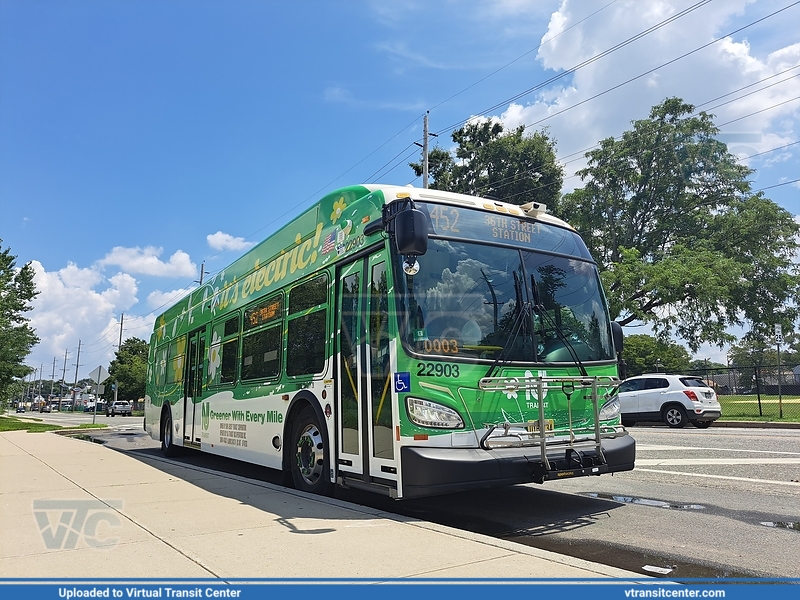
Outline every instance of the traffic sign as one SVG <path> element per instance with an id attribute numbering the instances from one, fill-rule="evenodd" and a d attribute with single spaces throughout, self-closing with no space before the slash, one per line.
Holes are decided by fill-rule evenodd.
<path id="1" fill-rule="evenodd" d="M 89 374 L 89 378 L 93 380 L 95 383 L 99 384 L 106 380 L 109 376 L 108 372 L 103 366 L 99 366 Z"/>

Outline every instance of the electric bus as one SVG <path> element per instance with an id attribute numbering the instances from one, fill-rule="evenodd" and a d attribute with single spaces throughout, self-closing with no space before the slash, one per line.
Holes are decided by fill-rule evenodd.
<path id="1" fill-rule="evenodd" d="M 618 391 L 623 340 L 621 327 L 610 319 L 598 269 L 579 234 L 536 202 L 520 206 L 489 199 L 428 189 L 383 185 L 357 185 L 333 191 L 157 317 L 150 343 L 145 404 L 145 429 L 169 457 L 185 447 L 282 470 L 288 482 L 303 491 L 329 495 L 335 485 L 377 492 L 396 499 L 631 470 L 635 460 L 635 443 L 620 422 Z"/>

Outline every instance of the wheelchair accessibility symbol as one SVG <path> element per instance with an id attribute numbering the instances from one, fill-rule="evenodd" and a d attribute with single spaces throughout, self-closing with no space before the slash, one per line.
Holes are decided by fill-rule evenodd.
<path id="1" fill-rule="evenodd" d="M 410 391 L 410 372 L 398 372 L 394 374 L 394 392 L 399 393 Z"/>

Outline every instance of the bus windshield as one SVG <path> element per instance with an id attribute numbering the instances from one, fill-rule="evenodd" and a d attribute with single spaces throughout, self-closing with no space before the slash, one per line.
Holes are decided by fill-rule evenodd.
<path id="1" fill-rule="evenodd" d="M 420 270 L 412 277 L 399 268 L 402 303 L 400 330 L 405 347 L 413 354 L 453 358 L 496 359 L 528 363 L 573 363 L 577 361 L 608 361 L 614 359 L 608 314 L 595 265 L 584 258 L 557 255 L 523 249 L 456 240 L 431 238 L 425 255 L 419 257 Z"/>

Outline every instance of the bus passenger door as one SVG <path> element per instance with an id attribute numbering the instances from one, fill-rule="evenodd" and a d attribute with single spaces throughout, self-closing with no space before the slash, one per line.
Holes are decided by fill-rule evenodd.
<path id="1" fill-rule="evenodd" d="M 338 341 L 337 388 L 337 436 L 338 468 L 345 476 L 392 488 L 397 486 L 397 466 L 395 432 L 398 425 L 398 415 L 392 399 L 391 373 L 393 345 L 389 336 L 388 281 L 386 253 L 380 252 L 342 266 L 337 276 L 338 286 L 337 337 Z"/>
<path id="2" fill-rule="evenodd" d="M 363 474 L 361 451 L 362 412 L 360 408 L 363 384 L 360 370 L 363 336 L 362 297 L 363 262 L 359 260 L 341 268 L 338 275 L 338 305 L 340 309 L 337 313 L 338 362 L 336 372 L 337 406 L 337 443 L 338 469 L 353 474 Z"/>
<path id="3" fill-rule="evenodd" d="M 391 387 L 393 358 L 391 352 L 394 348 L 389 335 L 389 309 L 387 260 L 385 253 L 378 253 L 367 258 L 367 290 L 366 321 L 367 325 L 366 338 L 366 376 L 369 393 L 368 403 L 369 424 L 369 473 L 372 478 L 380 480 L 385 484 L 391 481 L 396 488 L 397 474 L 397 462 L 394 433 L 399 430 L 399 416 L 393 401 L 393 391 Z"/>
<path id="4" fill-rule="evenodd" d="M 199 404 L 202 398 L 202 391 L 205 351 L 205 331 L 201 329 L 190 333 L 188 337 L 186 360 L 186 375 L 184 379 L 184 423 L 183 446 L 191 445 L 200 446 L 200 435 L 199 422 L 201 418 Z"/>

